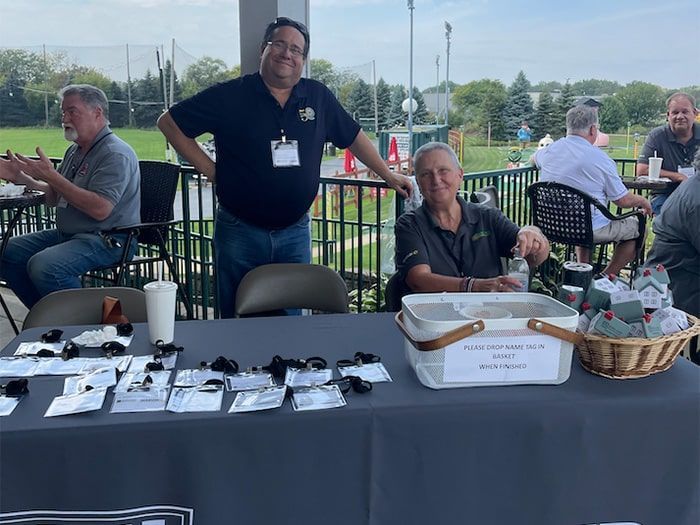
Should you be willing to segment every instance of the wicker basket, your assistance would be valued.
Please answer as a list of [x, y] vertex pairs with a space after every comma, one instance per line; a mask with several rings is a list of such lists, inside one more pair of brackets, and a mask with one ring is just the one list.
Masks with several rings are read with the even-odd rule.
[[576, 345], [577, 352], [582, 366], [590, 372], [608, 378], [617, 379], [640, 378], [664, 371], [671, 367], [675, 359], [692, 337], [700, 334], [700, 320], [688, 314], [689, 326], [686, 330], [669, 335], [651, 339], [639, 338], [631, 338], [621, 339], [585, 333], [581, 343]]

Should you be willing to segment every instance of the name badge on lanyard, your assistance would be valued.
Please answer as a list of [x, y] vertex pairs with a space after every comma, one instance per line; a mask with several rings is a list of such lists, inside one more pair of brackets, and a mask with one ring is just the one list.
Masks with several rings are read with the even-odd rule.
[[293, 167], [299, 167], [300, 165], [299, 153], [297, 140], [287, 140], [284, 136], [279, 140], [272, 140], [271, 143], [272, 161], [275, 168]]

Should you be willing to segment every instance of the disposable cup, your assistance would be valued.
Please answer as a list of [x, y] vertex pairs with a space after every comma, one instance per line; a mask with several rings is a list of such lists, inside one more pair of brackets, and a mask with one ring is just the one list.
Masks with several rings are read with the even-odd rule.
[[146, 298], [146, 310], [149, 333], [149, 337], [151, 344], [155, 344], [158, 340], [162, 340], [164, 344], [171, 343], [174, 339], [174, 329], [177, 286], [174, 282], [168, 281], [154, 281], [144, 285], [144, 290]]
[[648, 173], [649, 180], [658, 180], [660, 177], [660, 172], [663, 158], [659, 157], [648, 157], [649, 165], [649, 175]]

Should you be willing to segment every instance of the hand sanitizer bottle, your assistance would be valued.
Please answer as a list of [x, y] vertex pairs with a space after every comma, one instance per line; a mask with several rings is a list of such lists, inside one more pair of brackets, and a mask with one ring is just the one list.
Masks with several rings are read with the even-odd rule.
[[521, 288], [516, 291], [523, 292], [528, 292], [529, 274], [529, 266], [526, 260], [521, 256], [518, 248], [516, 248], [514, 252], [514, 257], [508, 262], [508, 276], [517, 279], [522, 284]]

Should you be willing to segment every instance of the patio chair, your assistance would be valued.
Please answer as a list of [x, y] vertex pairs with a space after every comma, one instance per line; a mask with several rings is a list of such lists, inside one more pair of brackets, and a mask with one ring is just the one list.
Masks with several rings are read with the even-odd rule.
[[235, 309], [237, 317], [261, 314], [286, 309], [307, 309], [332, 313], [348, 313], [348, 294], [345, 282], [339, 274], [328, 267], [312, 264], [268, 264], [255, 268], [246, 274], [239, 285], [236, 296]]
[[[129, 267], [164, 262], [168, 267], [171, 278], [178, 286], [178, 292], [186, 310], [188, 320], [193, 318], [192, 306], [181, 282], [169, 251], [166, 240], [171, 230], [171, 226], [180, 222], [174, 219], [173, 209], [180, 173], [180, 165], [157, 161], [139, 161], [141, 177], [141, 223], [128, 228], [115, 230], [111, 233], [129, 233], [121, 259], [117, 264], [99, 269], [111, 271], [112, 277], [96, 275], [97, 279], [103, 279], [117, 286], [121, 285]], [[128, 254], [128, 246], [135, 237], [141, 246], [150, 247], [151, 254], [144, 256], [136, 255], [131, 261], [127, 260]]]
[[469, 201], [473, 203], [480, 204], [489, 207], [495, 208], [499, 209], [498, 197], [497, 190], [495, 186], [487, 186], [471, 193], [469, 196]]
[[[632, 211], [619, 215], [614, 215], [603, 205], [588, 194], [569, 186], [554, 182], [538, 182], [530, 185], [527, 189], [527, 194], [530, 200], [534, 225], [540, 228], [544, 234], [551, 242], [560, 243], [570, 246], [579, 246], [588, 248], [592, 250], [596, 244], [593, 240], [592, 211], [591, 206], [595, 206], [608, 220], [615, 221], [634, 216], [639, 218], [639, 235], [636, 240], [637, 254], [631, 265], [633, 276], [639, 263], [640, 250], [643, 246], [646, 223], [646, 218], [644, 214], [638, 211]], [[601, 248], [597, 265], [602, 267], [602, 257], [603, 251]], [[598, 243], [602, 246], [608, 243]]]
[[133, 323], [146, 322], [145, 292], [137, 289], [124, 287], [105, 287], [103, 288], [84, 288], [61, 290], [49, 294], [40, 299], [29, 311], [23, 324], [23, 329], [38, 327], [59, 327], [57, 326], [100, 324], [102, 320], [102, 308], [104, 297], [109, 296], [119, 299], [122, 309], [122, 313]]

